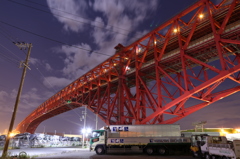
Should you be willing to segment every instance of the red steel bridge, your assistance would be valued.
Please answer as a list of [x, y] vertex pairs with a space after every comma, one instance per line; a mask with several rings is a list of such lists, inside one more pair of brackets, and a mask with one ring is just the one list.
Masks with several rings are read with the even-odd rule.
[[[120, 44], [115, 47], [116, 51], [114, 55], [91, 70], [79, 78], [51, 97], [39, 106], [17, 126], [16, 130], [22, 133], [27, 132], [33, 133], [41, 122], [52, 117], [75, 108], [86, 106], [91, 111], [96, 114], [107, 124], [171, 124], [221, 99], [237, 92], [240, 91], [240, 0], [223, 0], [220, 4], [214, 5], [210, 0], [200, 0], [130, 45], [125, 47]], [[236, 84], [226, 84], [233, 81]]]

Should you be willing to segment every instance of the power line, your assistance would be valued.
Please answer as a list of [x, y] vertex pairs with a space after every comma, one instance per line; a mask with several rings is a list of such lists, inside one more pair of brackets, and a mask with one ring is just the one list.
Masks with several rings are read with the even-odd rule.
[[[0, 46], [1, 46], [8, 51], [13, 55], [18, 58], [18, 60], [14, 59], [16, 61], [18, 62], [21, 61], [17, 55], [12, 52], [12, 51], [10, 51], [9, 49], [2, 45], [1, 43]], [[19, 61], [18, 61], [19, 60]]]
[[0, 52], [0, 55], [9, 61], [17, 65], [19, 65], [20, 60], [21, 61], [17, 55], [16, 55], [7, 48], [1, 44], [0, 45], [0, 46], [7, 50], [9, 52], [13, 55], [17, 57], [17, 59], [16, 59], [12, 57], [10, 57], [5, 54]]
[[20, 62], [17, 62], [14, 60], [10, 58], [4, 54], [0, 52], [0, 56], [1, 56], [10, 62], [17, 65], [18, 67], [19, 63]]
[[[20, 38], [12, 36], [10, 32], [9, 34], [9, 31], [5, 31], [8, 29], [4, 28], [1, 24], [0, 27], [1, 25], [1, 31], [0, 29], [1, 32], [0, 33], [12, 43], [15, 44], [16, 41], [20, 41], [22, 40], [17, 40]], [[6, 49], [20, 60], [18, 56], [17, 55], [13, 53], [9, 50], [6, 48], [4, 49]], [[21, 49], [21, 50], [26, 56], [26, 52], [23, 52], [25, 51]]]
[[[36, 67], [36, 68], [38, 71], [48, 83], [55, 92], [57, 92], [57, 90], [55, 90], [51, 83], [47, 80], [41, 71]], [[74, 111], [74, 113], [76, 113], [79, 118], [81, 116], [76, 112], [75, 108], [73, 108], [68, 104], [66, 104], [70, 109]], [[40, 83], [42, 84], [41, 81]], [[44, 86], [47, 88], [45, 85]]]
[[[16, 60], [18, 65], [19, 61], [14, 59], [9, 58], [9, 57], [4, 54], [3, 55], [0, 51], [0, 55], [7, 59], [9, 61], [16, 64]], [[75, 115], [76, 114], [79, 118], [80, 116], [76, 111], [75, 109], [68, 105], [67, 105], [70, 109], [74, 111]], [[11, 51], [1, 44], [0, 45], [1, 46], [7, 50], [11, 53], [18, 58], [18, 56], [11, 52]], [[30, 71], [30, 75], [36, 79], [37, 79], [38, 82], [43, 85], [42, 82], [39, 81], [38, 78], [36, 78]], [[11, 35], [7, 33], [9, 35], [7, 36], [3, 35], [12, 42], [13, 42], [13, 39], [8, 37]], [[40, 71], [37, 67], [35, 67], [41, 75], [45, 78], [45, 77]], [[51, 86], [54, 91], [56, 91], [53, 87], [49, 81], [47, 81]], [[44, 84], [45, 88], [48, 88], [45, 86]], [[23, 50], [22, 51], [25, 53]]]
[[80, 47], [79, 47], [75, 45], [68, 44], [54, 39], [44, 36], [40, 35], [41, 34], [34, 33], [30, 31], [24, 29], [10, 24], [2, 21], [0, 21], [0, 22], [4, 24], [20, 30], [34, 35], [48, 40], [58, 43], [68, 46], [72, 47], [86, 51], [94, 53], [103, 55], [111, 57], [110, 56], [110, 55], [95, 51]]
[[49, 91], [53, 91], [51, 89], [45, 86], [42, 82], [42, 81], [39, 80], [39, 77], [36, 77], [30, 70], [29, 73], [41, 86], [44, 86], [39, 88], [44, 88]]
[[121, 32], [114, 31], [110, 29], [105, 28], [107, 27], [101, 27], [96, 25], [90, 24], [92, 23], [88, 23], [81, 21], [77, 20], [63, 16], [62, 15], [54, 14], [51, 12], [50, 12], [37, 8], [24, 4], [20, 3], [15, 1], [9, 0], [10, 2], [18, 4], [26, 7], [40, 11], [53, 15], [65, 18], [73, 21], [86, 24], [99, 28], [109, 30], [112, 32], [114, 32], [125, 36], [129, 36], [127, 34], [119, 33]]
[[[6, 34], [8, 34], [8, 33], [2, 29], [1, 31], [0, 29], [1, 32], [0, 33], [6, 38], [10, 41], [13, 42], [14, 41], [13, 38]], [[0, 26], [1, 26], [1, 25], [0, 24]], [[4, 34], [4, 32], [5, 32], [5, 33]]]
[[[52, 85], [43, 74], [39, 69], [40, 68], [38, 68], [34, 66], [36, 69], [47, 82], [51, 87], [53, 89], [51, 91], [57, 92]], [[14, 43], [13, 38], [9, 38], [7, 37], [12, 37], [11, 34], [6, 31], [4, 32], [9, 36], [4, 36], [7, 38], [13, 43]], [[18, 58], [18, 56], [11, 52], [11, 51], [1, 44], [0, 45], [1, 46], [7, 50], [11, 53]], [[39, 78], [36, 78], [30, 71], [30, 75], [36, 79], [37, 79], [37, 81], [43, 85], [39, 80]], [[3, 56], [9, 60], [11, 62], [13, 62], [13, 60], [12, 60], [5, 55], [1, 55]], [[26, 55], [26, 51], [25, 53], [24, 50], [20, 50], [24, 52]], [[15, 60], [16, 61], [19, 63], [20, 60], [21, 62], [20, 58], [19, 61]], [[47, 90], [48, 88], [44, 85]]]
[[45, 79], [45, 77], [41, 71], [36, 67], [37, 70], [43, 77], [51, 87], [56, 93], [58, 91], [56, 90], [55, 90], [53, 86], [47, 79], [46, 77]]
[[[83, 19], [85, 19], [89, 21], [93, 21], [88, 18], [83, 17], [82, 16], [71, 13], [64, 11], [51, 7], [50, 7], [46, 5], [41, 4], [36, 2], [34, 2], [30, 0], [25, 0], [31, 3], [39, 5], [45, 7], [55, 10], [59, 11], [60, 12], [66, 13], [77, 17], [81, 17]], [[129, 30], [121, 28], [120, 27], [109, 24], [110, 25], [105, 25], [108, 26], [114, 27], [120, 29], [122, 29], [120, 30], [131, 32]], [[102, 22], [98, 21], [94, 21], [95, 22], [99, 23], [100, 24], [104, 24]], [[152, 10], [151, 15], [153, 11], [154, 10]]]
[[[16, 61], [17, 61], [17, 66], [18, 64], [19, 66], [19, 62], [20, 61], [19, 57], [7, 48], [1, 44], [0, 45], [1, 46], [11, 53], [19, 59], [18, 61], [14, 59], [14, 60], [12, 59], [11, 59], [5, 55], [2, 54], [1, 56], [2, 56], [8, 60], [9, 61], [15, 64], [16, 64], [15, 60]], [[4, 31], [6, 35], [4, 35], [10, 42], [11, 40], [12, 45], [14, 43], [14, 39], [11, 37], [13, 37], [9, 32], [5, 31]], [[31, 71], [29, 72], [32, 77], [36, 79], [34, 80], [37, 80], [40, 84], [44, 86], [45, 90], [46, 89], [50, 91], [51, 91], [53, 90], [49, 90], [45, 85], [43, 85], [41, 81], [39, 81], [39, 78], [35, 77], [32, 73]], [[45, 78], [44, 76], [39, 70], [39, 69], [34, 66], [38, 71], [39, 72], [40, 72], [43, 77]], [[27, 53], [23, 51], [25, 50], [21, 50], [22, 52], [26, 54]], [[15, 39], [18, 39], [16, 36]], [[2, 27], [1, 24], [0, 26]], [[54, 91], [56, 91], [55, 89]]]

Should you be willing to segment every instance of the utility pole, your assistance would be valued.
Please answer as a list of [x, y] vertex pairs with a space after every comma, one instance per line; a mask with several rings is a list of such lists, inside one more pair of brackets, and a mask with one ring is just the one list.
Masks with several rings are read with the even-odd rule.
[[23, 62], [23, 67], [24, 67], [23, 69], [22, 76], [16, 99], [14, 109], [11, 120], [8, 132], [5, 143], [4, 148], [2, 153], [2, 157], [4, 157], [4, 155], [7, 155], [8, 148], [10, 139], [10, 135], [12, 131], [16, 115], [17, 109], [18, 109], [18, 105], [19, 103], [22, 90], [24, 81], [26, 74], [26, 70], [27, 68], [31, 69], [28, 67], [28, 63], [29, 59], [32, 46], [31, 42], [30, 44], [26, 43], [21, 43], [17, 42], [19, 43], [13, 43], [17, 46], [22, 50], [23, 49], [24, 49], [28, 48], [28, 51], [27, 56], [25, 62]]
[[86, 132], [86, 119], [87, 111], [86, 113], [87, 109], [87, 105], [85, 105], [84, 118], [84, 125], [83, 132], [83, 136], [82, 140], [83, 138], [82, 144], [82, 148], [84, 148], [84, 137], [85, 139], [84, 135]]
[[98, 128], [97, 129], [98, 124], [98, 114], [96, 112], [96, 131]]
[[43, 134], [45, 134], [45, 125], [44, 128]]

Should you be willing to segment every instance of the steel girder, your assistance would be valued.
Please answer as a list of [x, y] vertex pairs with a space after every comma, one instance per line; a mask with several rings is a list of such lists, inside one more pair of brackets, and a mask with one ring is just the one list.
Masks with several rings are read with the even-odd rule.
[[[119, 45], [116, 48], [116, 53], [111, 57], [72, 83], [43, 103], [18, 125], [17, 130], [21, 132], [29, 132], [33, 133], [39, 124], [43, 121], [54, 116], [78, 107], [85, 106], [100, 117], [107, 124], [170, 124], [175, 122], [190, 114], [211, 104], [240, 90], [239, 84], [240, 74], [240, 56], [240, 4], [239, 0], [224, 0], [218, 5], [214, 5], [211, 1], [205, 0], [201, 0], [130, 45], [126, 47]], [[225, 86], [230, 81], [236, 82], [235, 85]]]

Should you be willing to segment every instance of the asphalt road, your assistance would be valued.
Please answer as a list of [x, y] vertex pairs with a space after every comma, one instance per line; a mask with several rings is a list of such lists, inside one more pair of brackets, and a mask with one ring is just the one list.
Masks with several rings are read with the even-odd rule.
[[190, 156], [161, 156], [157, 155], [149, 156], [145, 154], [114, 154], [100, 155], [96, 155], [95, 152], [90, 152], [85, 150], [80, 152], [82, 153], [76, 152], [65, 154], [58, 155], [46, 157], [40, 157], [37, 159], [44, 159], [48, 158], [57, 159], [147, 159], [145, 158], [150, 159], [192, 159], [192, 157]]
[[[45, 159], [49, 158], [54, 159], [147, 159], [190, 159], [193, 157], [189, 156], [176, 155], [172, 156], [161, 156], [157, 155], [149, 156], [145, 154], [114, 154], [100, 155], [96, 155], [95, 151], [90, 152], [89, 149], [83, 149], [80, 147], [69, 147], [61, 148], [63, 147], [59, 148], [35, 148], [17, 149], [7, 151], [10, 152], [12, 156], [13, 155], [17, 155], [21, 152], [23, 152], [23, 151], [27, 153], [27, 155], [34, 157], [36, 159]], [[0, 151], [1, 155], [2, 151]]]
[[85, 154], [67, 154], [69, 155], [54, 156], [50, 157], [38, 158], [35, 159], [45, 159], [49, 158], [56, 159], [147, 159], [145, 158], [150, 159], [192, 159], [192, 157], [190, 156], [149, 156], [142, 154], [129, 154], [121, 155], [117, 154], [107, 155], [96, 155], [94, 154], [89, 156]]

